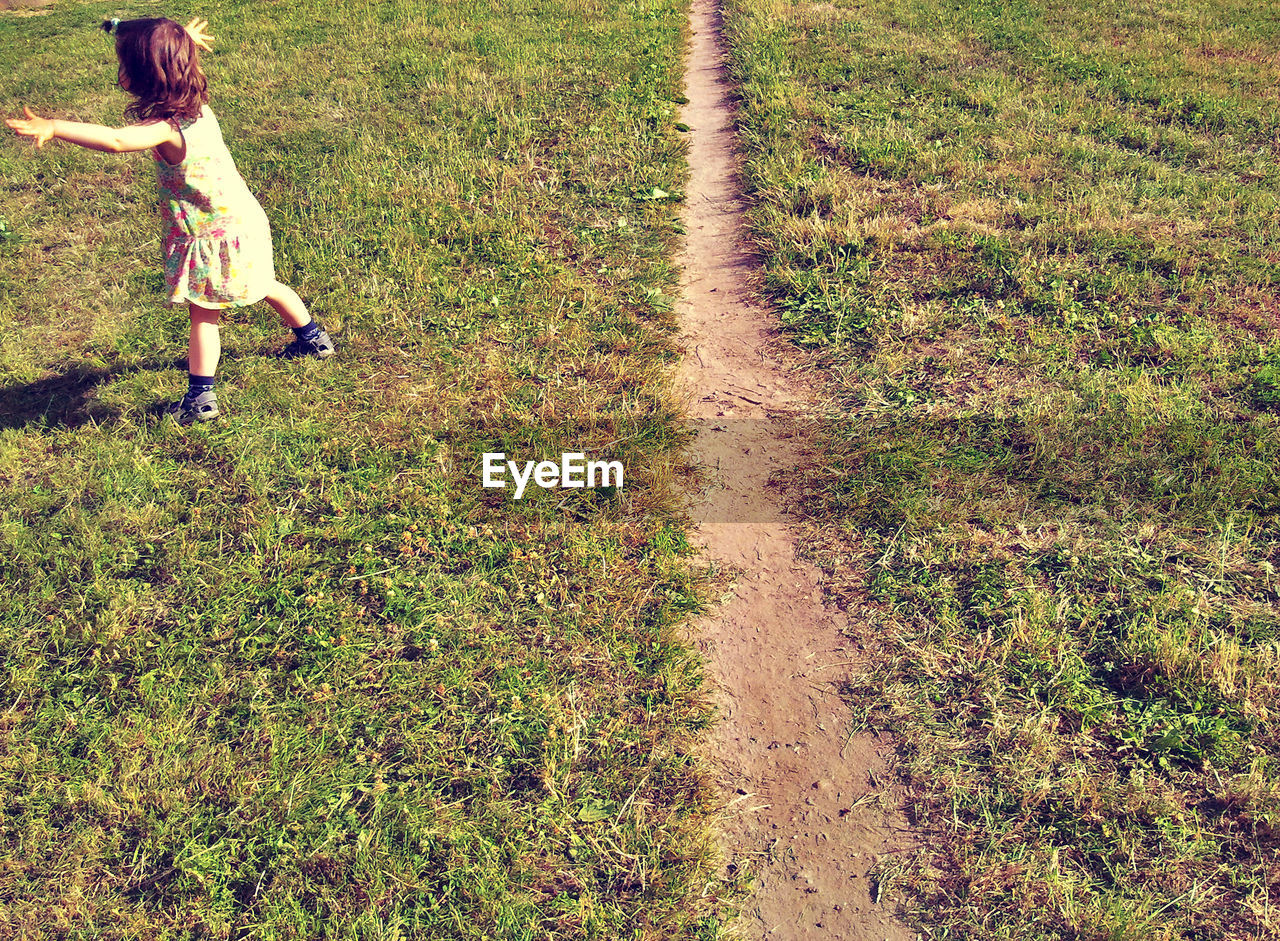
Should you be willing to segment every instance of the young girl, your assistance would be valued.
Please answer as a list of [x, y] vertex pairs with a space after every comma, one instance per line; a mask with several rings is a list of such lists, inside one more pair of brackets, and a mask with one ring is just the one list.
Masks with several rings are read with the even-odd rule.
[[167, 18], [104, 21], [103, 29], [116, 36], [119, 86], [135, 98], [125, 114], [137, 122], [121, 128], [42, 118], [24, 108], [26, 118], [5, 121], [20, 135], [34, 137], [37, 148], [56, 138], [94, 150], [117, 153], [151, 150], [155, 159], [162, 216], [166, 225], [165, 271], [170, 303], [189, 302], [189, 392], [164, 410], [183, 425], [219, 417], [213, 382], [220, 355], [219, 311], [267, 300], [297, 336], [282, 354], [288, 357], [312, 356], [324, 359], [334, 353], [333, 343], [294, 291], [275, 279], [270, 231], [265, 214], [237, 172], [208, 103], [207, 83], [199, 63], [199, 48], [210, 49], [207, 22], [195, 18], [185, 27]]

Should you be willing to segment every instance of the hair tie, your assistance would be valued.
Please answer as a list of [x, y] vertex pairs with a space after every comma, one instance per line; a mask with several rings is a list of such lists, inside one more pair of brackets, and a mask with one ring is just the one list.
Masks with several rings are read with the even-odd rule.
[[119, 25], [121, 21], [118, 17], [115, 17], [110, 20], [110, 29], [107, 31], [111, 34], [116, 34]]

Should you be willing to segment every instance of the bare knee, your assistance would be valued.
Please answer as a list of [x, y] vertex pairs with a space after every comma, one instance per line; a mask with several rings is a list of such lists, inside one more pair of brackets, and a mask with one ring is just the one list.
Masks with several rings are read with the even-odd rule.
[[217, 309], [207, 308], [202, 307], [192, 302], [189, 306], [189, 315], [190, 319], [193, 324], [202, 323], [207, 323], [215, 325], [219, 323], [221, 311]]
[[300, 299], [296, 292], [288, 286], [278, 281], [275, 281], [266, 295], [266, 299], [270, 302], [277, 303], [286, 303], [295, 302], [300, 303]]

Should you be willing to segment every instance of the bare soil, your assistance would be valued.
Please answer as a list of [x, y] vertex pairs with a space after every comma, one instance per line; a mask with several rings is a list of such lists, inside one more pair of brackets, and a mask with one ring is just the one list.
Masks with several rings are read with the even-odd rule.
[[885, 745], [865, 735], [849, 736], [850, 716], [839, 687], [860, 658], [855, 629], [838, 610], [824, 606], [821, 571], [796, 557], [796, 539], [769, 477], [803, 461], [803, 444], [787, 431], [785, 415], [805, 410], [813, 394], [784, 363], [787, 353], [772, 331], [770, 313], [759, 305], [755, 264], [744, 244], [743, 206], [733, 128], [733, 92], [723, 66], [719, 15], [714, 0], [694, 0], [682, 122], [689, 125], [691, 178], [686, 197], [683, 299], [679, 307], [687, 353], [676, 378], [688, 395], [698, 434], [691, 451], [711, 483], [696, 499], [697, 533], [708, 559], [737, 573], [732, 596], [698, 626], [722, 717], [713, 738], [713, 755], [725, 796], [725, 861], [755, 875], [755, 888], [736, 927], [744, 938], [907, 940], [915, 937], [884, 906], [872, 871], [880, 857], [911, 847], [889, 786]]
[[43, 8], [51, 5], [55, 0], [0, 0], [0, 12], [11, 12], [19, 16], [33, 16], [46, 14], [50, 11]]

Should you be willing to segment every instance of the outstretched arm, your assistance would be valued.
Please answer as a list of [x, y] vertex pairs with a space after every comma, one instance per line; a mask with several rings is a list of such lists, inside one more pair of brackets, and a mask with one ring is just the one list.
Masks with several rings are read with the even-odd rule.
[[182, 147], [182, 136], [172, 125], [162, 120], [116, 128], [87, 123], [49, 119], [37, 116], [28, 108], [24, 107], [25, 119], [7, 119], [5, 123], [19, 135], [33, 137], [38, 148], [51, 139], [60, 139], [97, 151], [117, 153], [131, 152], [149, 149], [167, 143], [177, 147]]

